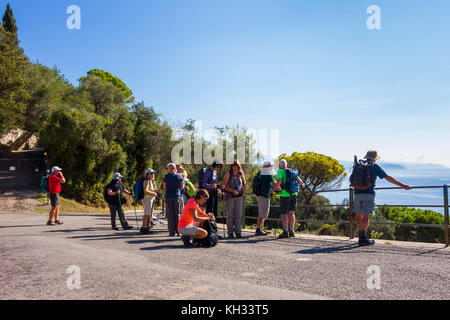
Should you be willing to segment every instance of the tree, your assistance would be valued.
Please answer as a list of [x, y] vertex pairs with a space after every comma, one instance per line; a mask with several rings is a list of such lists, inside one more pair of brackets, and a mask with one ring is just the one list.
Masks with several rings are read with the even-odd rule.
[[2, 20], [2, 24], [6, 32], [7, 32], [11, 33], [14, 38], [15, 36], [15, 39], [18, 39], [17, 33], [18, 29], [16, 23], [12, 10], [9, 3], [8, 2], [7, 7]]
[[308, 216], [310, 207], [308, 207], [312, 202], [318, 191], [323, 191], [333, 189], [341, 185], [347, 174], [344, 167], [336, 160], [331, 157], [325, 155], [312, 152], [300, 153], [295, 152], [289, 156], [285, 154], [279, 157], [280, 160], [284, 159], [288, 161], [288, 167], [298, 170], [300, 177], [304, 183], [303, 194], [305, 198], [305, 203], [306, 209], [302, 219], [306, 219]]
[[23, 128], [26, 120], [26, 111], [29, 94], [26, 88], [27, 80], [27, 72], [30, 65], [28, 58], [23, 54], [23, 50], [19, 49], [17, 36], [13, 33], [6, 31], [4, 27], [0, 25], [0, 135], [12, 129]]
[[89, 99], [91, 104], [93, 107], [92, 111], [99, 115], [108, 115], [113, 109], [113, 105], [125, 104], [125, 99], [122, 90], [121, 90], [112, 84], [104, 80], [100, 77], [96, 75], [90, 75], [80, 79], [81, 86], [78, 89], [78, 94], [82, 95], [86, 94]]
[[[115, 87], [121, 90], [124, 97], [126, 103], [133, 103], [135, 99], [131, 90], [126, 86], [124, 82], [117, 77], [106, 71], [98, 69], [94, 69], [89, 71], [88, 70], [87, 77], [94, 76], [96, 76], [100, 78], [106, 82], [111, 84]], [[84, 77], [80, 79], [81, 83], [86, 77]]]

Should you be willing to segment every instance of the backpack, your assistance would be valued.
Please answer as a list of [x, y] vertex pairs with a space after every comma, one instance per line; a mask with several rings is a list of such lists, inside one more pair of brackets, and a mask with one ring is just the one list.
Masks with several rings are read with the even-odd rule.
[[48, 178], [50, 177], [46, 176], [43, 176], [41, 179], [40, 186], [43, 193], [48, 193], [49, 191], [49, 182]]
[[219, 241], [218, 233], [218, 229], [216, 223], [213, 221], [208, 220], [208, 221], [203, 222], [202, 227], [202, 228], [208, 232], [208, 236], [202, 239], [194, 239], [193, 241], [194, 245], [207, 248], [213, 247], [217, 245]]
[[203, 183], [204, 176], [207, 170], [212, 170], [209, 168], [202, 168], [198, 173], [198, 182], [199, 188], [204, 188]]
[[296, 193], [300, 191], [300, 186], [299, 182], [298, 171], [297, 171], [293, 169], [285, 169], [286, 181], [281, 185], [282, 189], [286, 191], [290, 194]]
[[187, 193], [187, 196], [190, 198], [194, 197], [195, 193], [196, 193], [196, 189], [193, 183], [188, 179], [184, 180], [186, 181], [186, 185], [188, 186], [189, 190]]
[[257, 196], [260, 196], [261, 194], [261, 171], [259, 171], [257, 175], [254, 178], [252, 184], [252, 189], [253, 193]]
[[111, 184], [109, 184], [104, 187], [103, 196], [104, 199], [109, 205], [111, 201], [111, 197], [108, 193], [108, 189], [110, 185]]
[[144, 197], [144, 189], [143, 185], [145, 178], [140, 178], [136, 183], [133, 188], [134, 198], [136, 200], [142, 200]]
[[358, 162], [357, 156], [355, 156], [353, 169], [350, 178], [350, 185], [356, 189], [360, 190], [364, 190], [368, 189], [373, 186], [374, 186], [375, 182], [374, 178], [370, 174], [372, 166], [375, 164], [371, 161], [367, 161], [359, 160]]

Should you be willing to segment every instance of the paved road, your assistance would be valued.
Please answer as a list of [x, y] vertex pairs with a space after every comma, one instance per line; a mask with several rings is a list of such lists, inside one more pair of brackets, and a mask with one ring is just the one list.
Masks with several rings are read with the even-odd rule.
[[[109, 216], [84, 214], [64, 215], [65, 225], [52, 227], [45, 225], [46, 215], [27, 213], [0, 213], [0, 299], [345, 299], [450, 299], [450, 249], [426, 247], [414, 247], [378, 244], [374, 247], [359, 248], [349, 241], [336, 241], [301, 238], [278, 240], [274, 237], [256, 238], [250, 234], [239, 240], [223, 240], [216, 248], [184, 248], [179, 238], [169, 238], [164, 224], [159, 225], [152, 235], [141, 236], [137, 231], [113, 231], [109, 229]], [[367, 288], [367, 268], [373, 265], [380, 267], [381, 288], [372, 290]], [[81, 273], [81, 289], [70, 290], [67, 286], [67, 280], [72, 276], [67, 270], [70, 265], [79, 266]], [[134, 214], [129, 215], [129, 221], [133, 221]]]

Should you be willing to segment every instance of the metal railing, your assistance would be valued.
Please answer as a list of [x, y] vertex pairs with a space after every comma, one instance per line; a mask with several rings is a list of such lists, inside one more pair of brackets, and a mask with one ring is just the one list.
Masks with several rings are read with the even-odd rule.
[[[449, 232], [450, 228], [449, 223], [449, 199], [448, 188], [447, 184], [442, 186], [415, 186], [410, 189], [443, 189], [443, 205], [411, 204], [392, 205], [386, 204], [380, 205], [376, 205], [376, 207], [395, 207], [418, 208], [444, 208], [444, 225], [434, 224], [408, 223], [394, 222], [385, 222], [371, 221], [371, 225], [390, 225], [410, 227], [437, 228], [445, 229], [445, 246], [448, 247], [450, 242]], [[348, 204], [330, 204], [326, 205], [322, 204], [314, 204], [304, 205], [298, 204], [300, 197], [297, 198], [297, 207], [300, 208], [325, 207], [336, 208], [341, 207], [348, 208], [350, 211], [349, 220], [330, 220], [324, 219], [320, 220], [314, 219], [310, 219], [296, 220], [301, 223], [308, 223], [314, 221], [319, 221], [324, 223], [339, 224], [350, 224], [350, 239], [354, 238], [355, 225], [354, 218], [355, 216], [353, 211], [354, 207], [354, 188], [349, 188], [347, 189], [340, 189], [317, 191], [314, 194], [337, 192], [348, 192], [349, 201]], [[246, 220], [257, 220], [257, 217], [247, 216], [246, 213], [245, 207], [257, 207], [258, 205], [253, 203], [253, 204], [244, 205], [243, 211], [242, 222], [243, 228], [246, 224]], [[397, 187], [379, 187], [374, 190], [400, 190], [403, 188]], [[275, 222], [282, 222], [281, 218], [268, 218], [264, 221]], [[226, 216], [218, 215], [215, 219], [226, 219]], [[271, 208], [279, 208], [279, 205], [271, 203]], [[165, 214], [164, 197], [162, 202], [163, 214]], [[222, 226], [224, 236], [225, 234], [225, 225]], [[300, 191], [299, 195], [307, 193]], [[251, 193], [247, 193], [245, 194], [255, 196]]]

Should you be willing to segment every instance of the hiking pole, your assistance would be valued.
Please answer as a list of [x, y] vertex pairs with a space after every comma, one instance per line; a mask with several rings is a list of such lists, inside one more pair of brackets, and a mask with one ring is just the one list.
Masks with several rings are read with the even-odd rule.
[[137, 228], [139, 228], [138, 220], [137, 216], [136, 205], [136, 201], [134, 201], [134, 209], [136, 220]]

